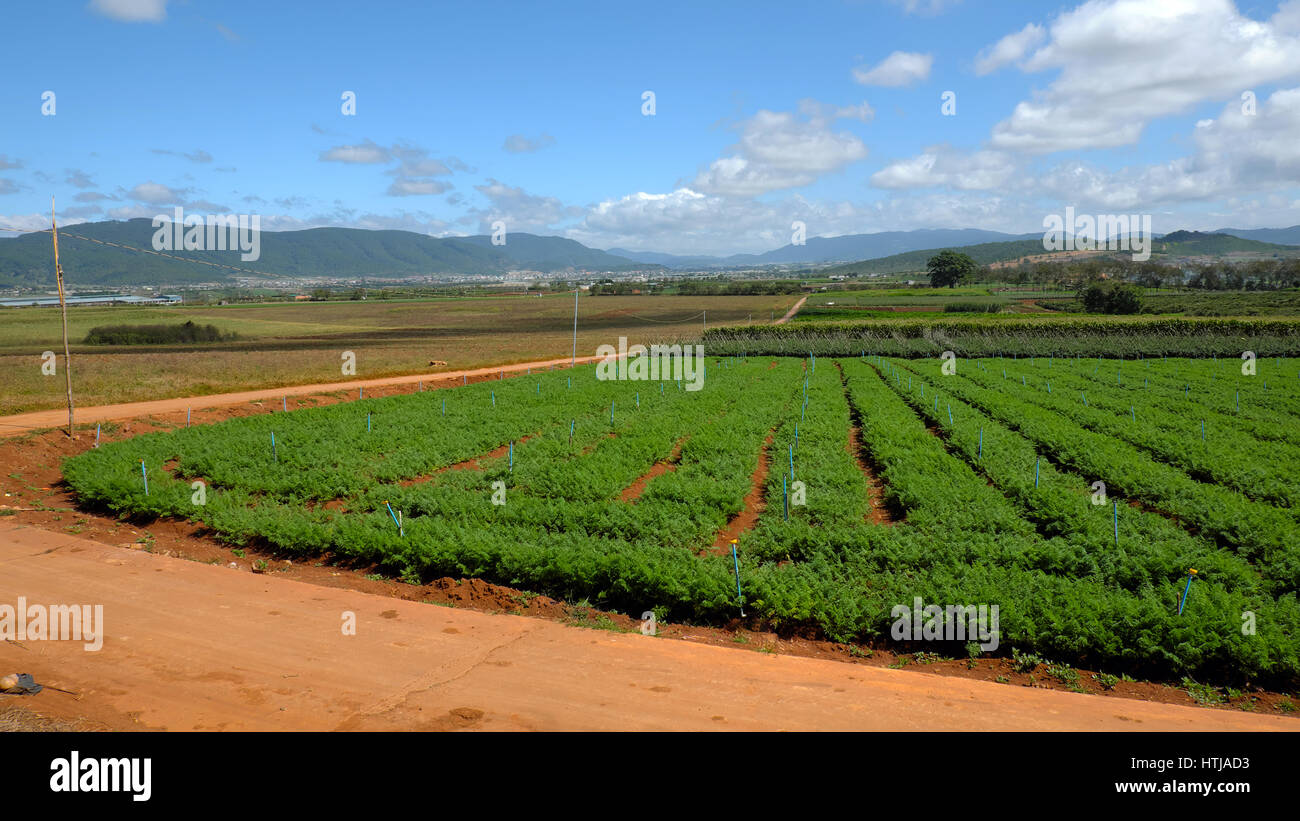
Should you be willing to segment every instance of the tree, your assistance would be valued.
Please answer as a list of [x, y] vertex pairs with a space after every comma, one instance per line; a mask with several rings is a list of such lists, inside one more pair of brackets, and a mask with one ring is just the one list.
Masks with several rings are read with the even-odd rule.
[[1142, 289], [1130, 283], [1120, 283], [1095, 281], [1081, 289], [1079, 297], [1086, 311], [1090, 313], [1117, 314], [1133, 314], [1140, 313], [1142, 308]]
[[973, 277], [978, 270], [978, 266], [972, 258], [968, 255], [950, 250], [945, 250], [928, 260], [927, 266], [930, 276], [932, 287], [952, 287]]

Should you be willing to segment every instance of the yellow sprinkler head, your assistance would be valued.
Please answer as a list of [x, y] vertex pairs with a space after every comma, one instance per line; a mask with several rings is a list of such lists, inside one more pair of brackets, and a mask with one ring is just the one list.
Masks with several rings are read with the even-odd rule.
[[1193, 568], [1189, 569], [1190, 574], [1195, 575], [1199, 574], [1197, 570]]
[[735, 544], [739, 541], [737, 539], [733, 538], [729, 540], [729, 543], [734, 544]]

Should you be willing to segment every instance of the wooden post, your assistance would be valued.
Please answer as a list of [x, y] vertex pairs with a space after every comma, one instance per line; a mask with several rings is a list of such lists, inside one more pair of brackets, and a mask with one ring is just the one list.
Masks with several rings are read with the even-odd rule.
[[72, 392], [70, 370], [70, 357], [65, 294], [63, 274], [59, 260], [57, 225], [55, 214], [55, 201], [53, 196], [51, 206], [53, 245], [56, 281], [61, 310], [63, 338], [65, 353], [65, 376], [67, 393], [68, 413], [68, 438], [74, 438], [74, 406]]

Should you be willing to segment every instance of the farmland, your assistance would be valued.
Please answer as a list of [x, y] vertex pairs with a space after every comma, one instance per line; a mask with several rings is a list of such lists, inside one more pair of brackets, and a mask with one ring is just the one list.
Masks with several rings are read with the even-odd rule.
[[[889, 643], [893, 606], [914, 601], [1000, 606], [1001, 647], [1117, 673], [1292, 685], [1300, 674], [1300, 540], [1294, 504], [1300, 463], [1300, 361], [1260, 356], [1256, 375], [1244, 376], [1238, 359], [961, 358], [953, 375], [942, 375], [939, 358], [897, 359], [867, 353], [841, 358], [712, 357], [700, 392], [676, 382], [598, 380], [595, 367], [548, 371], [460, 387], [266, 414], [109, 442], [65, 462], [64, 477], [83, 503], [142, 521], [171, 517], [200, 523], [230, 543], [260, 547], [279, 555], [374, 567], [414, 583], [445, 575], [471, 577], [627, 612], [706, 624], [731, 623], [744, 610], [748, 624], [856, 643]], [[795, 481], [806, 487], [806, 503], [790, 503]], [[1198, 573], [1180, 615], [1189, 567]], [[727, 539], [738, 539], [735, 565]]]
[[[74, 360], [73, 386], [79, 406], [85, 406], [334, 381], [340, 379], [340, 355], [345, 349], [356, 353], [356, 377], [373, 378], [431, 371], [430, 360], [447, 361], [446, 369], [464, 369], [570, 355], [573, 342], [573, 297], [571, 292], [539, 297], [509, 296], [412, 300], [384, 300], [162, 307], [80, 307], [69, 310], [69, 332]], [[710, 325], [780, 317], [798, 298], [793, 296], [599, 296], [583, 296], [579, 303], [578, 352], [590, 354], [598, 344], [622, 335], [643, 343], [700, 333], [705, 310]], [[57, 407], [65, 401], [62, 374], [55, 379], [41, 373], [41, 352], [62, 350], [59, 310], [50, 308], [7, 309], [0, 316], [0, 368], [7, 386], [0, 398], [0, 415]], [[238, 336], [236, 341], [186, 345], [89, 345], [81, 342], [95, 326], [181, 324], [187, 321]]]

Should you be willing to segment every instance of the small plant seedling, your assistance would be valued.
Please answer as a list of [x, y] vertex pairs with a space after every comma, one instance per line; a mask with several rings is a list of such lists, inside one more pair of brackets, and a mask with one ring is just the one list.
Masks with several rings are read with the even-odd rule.
[[384, 581], [385, 577], [381, 574], [377, 573], [366, 574], [365, 579], [373, 581]]
[[1104, 690], [1113, 690], [1119, 681], [1118, 677], [1103, 672], [1095, 674], [1092, 676]]
[[244, 549], [236, 548], [231, 551], [234, 556], [238, 558], [245, 558], [246, 552]]

